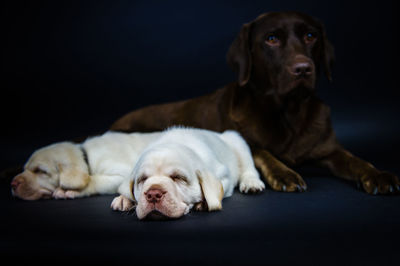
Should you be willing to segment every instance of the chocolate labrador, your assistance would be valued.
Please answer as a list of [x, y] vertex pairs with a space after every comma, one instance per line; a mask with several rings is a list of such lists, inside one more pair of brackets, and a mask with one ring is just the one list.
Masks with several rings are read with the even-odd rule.
[[229, 129], [238, 130], [250, 145], [256, 165], [260, 170], [266, 181], [276, 191], [304, 191], [307, 187], [301, 176], [290, 168], [308, 161], [312, 161], [329, 168], [334, 175], [361, 183], [366, 192], [373, 194], [380, 194], [392, 193], [400, 190], [398, 178], [393, 174], [378, 170], [371, 164], [356, 157], [342, 147], [338, 142], [333, 131], [330, 116], [330, 109], [315, 94], [315, 83], [320, 70], [324, 71], [328, 79], [331, 80], [331, 68], [334, 57], [333, 47], [328, 40], [323, 26], [319, 21], [307, 15], [297, 12], [271, 12], [260, 16], [250, 23], [244, 24], [229, 50], [227, 56], [228, 63], [238, 74], [238, 81], [230, 84], [208, 95], [184, 101], [146, 107], [129, 113], [118, 120], [112, 125], [111, 130], [128, 132], [139, 131], [157, 131], [173, 125], [181, 125], [208, 129], [220, 132]]

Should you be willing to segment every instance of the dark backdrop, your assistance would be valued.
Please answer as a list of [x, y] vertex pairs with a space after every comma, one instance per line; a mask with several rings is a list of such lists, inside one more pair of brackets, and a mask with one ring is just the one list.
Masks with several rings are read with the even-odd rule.
[[[0, 168], [22, 164], [35, 149], [53, 142], [85, 136], [106, 130], [117, 118], [131, 110], [151, 104], [184, 99], [209, 93], [235, 79], [235, 74], [226, 66], [225, 56], [229, 46], [243, 24], [268, 11], [297, 10], [313, 15], [325, 23], [328, 35], [336, 50], [336, 62], [331, 85], [325, 78], [320, 79], [318, 93], [332, 108], [332, 117], [338, 138], [347, 148], [379, 167], [400, 174], [398, 151], [400, 146], [398, 66], [399, 58], [398, 19], [395, 1], [274, 1], [65, 1], [32, 1], [28, 3], [6, 0], [1, 9], [1, 94]], [[121, 215], [107, 210], [113, 196], [94, 197], [80, 200], [26, 202], [10, 199], [8, 179], [0, 185], [1, 220], [0, 233], [0, 249], [15, 260], [45, 257], [51, 262], [86, 260], [102, 262], [107, 257], [113, 265], [117, 259], [125, 264], [139, 261], [164, 263], [189, 262], [239, 263], [266, 261], [273, 265], [281, 264], [334, 265], [358, 264], [369, 265], [397, 265], [400, 216], [398, 209], [400, 197], [369, 196], [347, 183], [320, 172], [298, 169], [309, 186], [309, 191], [303, 194], [274, 192], [269, 189], [263, 194], [252, 197], [235, 193], [232, 198], [224, 200], [224, 211], [216, 213], [191, 213], [188, 217], [169, 223], [139, 223], [133, 215]]]
[[[398, 76], [399, 42], [395, 37], [398, 33], [395, 1], [297, 1], [265, 1], [33, 1], [29, 2], [7, 1], [1, 11], [2, 22], [1, 79], [1, 143], [3, 147], [1, 166], [18, 163], [20, 157], [4, 155], [10, 149], [29, 146], [33, 149], [53, 142], [92, 134], [107, 129], [117, 118], [133, 109], [151, 104], [184, 99], [206, 94], [234, 80], [235, 76], [226, 64], [225, 55], [242, 24], [267, 11], [292, 10], [303, 11], [320, 19], [325, 23], [328, 35], [336, 50], [336, 60], [333, 83], [329, 84], [323, 78], [319, 84], [319, 95], [332, 106], [334, 122], [339, 131], [339, 138], [352, 137], [351, 129], [358, 125], [371, 128], [379, 136], [388, 134], [378, 130], [384, 118], [398, 116]], [[369, 121], [370, 116], [379, 117], [373, 125]]]

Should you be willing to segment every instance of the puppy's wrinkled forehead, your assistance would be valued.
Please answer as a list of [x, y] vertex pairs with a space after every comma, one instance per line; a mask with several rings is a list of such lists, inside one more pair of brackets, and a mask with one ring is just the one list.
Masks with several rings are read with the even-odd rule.
[[152, 151], [144, 155], [141, 162], [141, 166], [139, 170], [139, 176], [146, 175], [144, 176], [165, 175], [171, 175], [177, 172], [182, 175], [187, 175], [192, 169], [191, 165], [187, 161], [188, 158], [182, 154], [173, 150], [166, 151], [164, 150], [159, 150], [155, 151]]

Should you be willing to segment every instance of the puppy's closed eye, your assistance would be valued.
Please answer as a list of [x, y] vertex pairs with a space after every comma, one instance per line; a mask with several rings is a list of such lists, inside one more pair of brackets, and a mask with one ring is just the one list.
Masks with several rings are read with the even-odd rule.
[[32, 172], [36, 174], [46, 174], [47, 176], [48, 172], [47, 171], [39, 167], [35, 167], [37, 168], [34, 168]]
[[187, 180], [186, 176], [183, 175], [178, 173], [174, 173], [170, 175], [170, 178], [175, 182], [179, 182], [188, 183], [188, 178]]
[[137, 180], [138, 185], [139, 184], [145, 182], [148, 178], [149, 177], [145, 175], [141, 175]]

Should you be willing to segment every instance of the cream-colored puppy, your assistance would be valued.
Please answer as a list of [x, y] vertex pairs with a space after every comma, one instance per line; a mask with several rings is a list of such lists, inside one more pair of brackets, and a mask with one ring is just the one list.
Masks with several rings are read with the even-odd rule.
[[129, 177], [140, 154], [150, 142], [155, 141], [162, 133], [135, 133], [129, 134], [112, 132], [108, 132], [101, 136], [90, 138], [81, 144], [76, 144], [69, 142], [62, 142], [47, 146], [34, 152], [27, 162], [24, 167], [24, 171], [13, 179], [11, 185], [13, 195], [26, 200], [36, 200], [42, 198], [71, 198], [82, 197], [97, 194], [109, 194], [116, 193], [124, 178]]
[[173, 128], [168, 130], [156, 141], [148, 146], [141, 155], [133, 171], [131, 178], [124, 181], [119, 189], [121, 195], [113, 200], [111, 207], [115, 210], [127, 211], [132, 208], [129, 202], [137, 200], [136, 213], [139, 219], [164, 217], [177, 218], [187, 214], [194, 205], [196, 209], [206, 208], [210, 211], [223, 209], [221, 203], [223, 198], [231, 196], [235, 187], [239, 184], [239, 190], [244, 193], [261, 191], [265, 188], [254, 165], [249, 148], [244, 140], [236, 131], [226, 131], [221, 134], [207, 130], [184, 128]]

